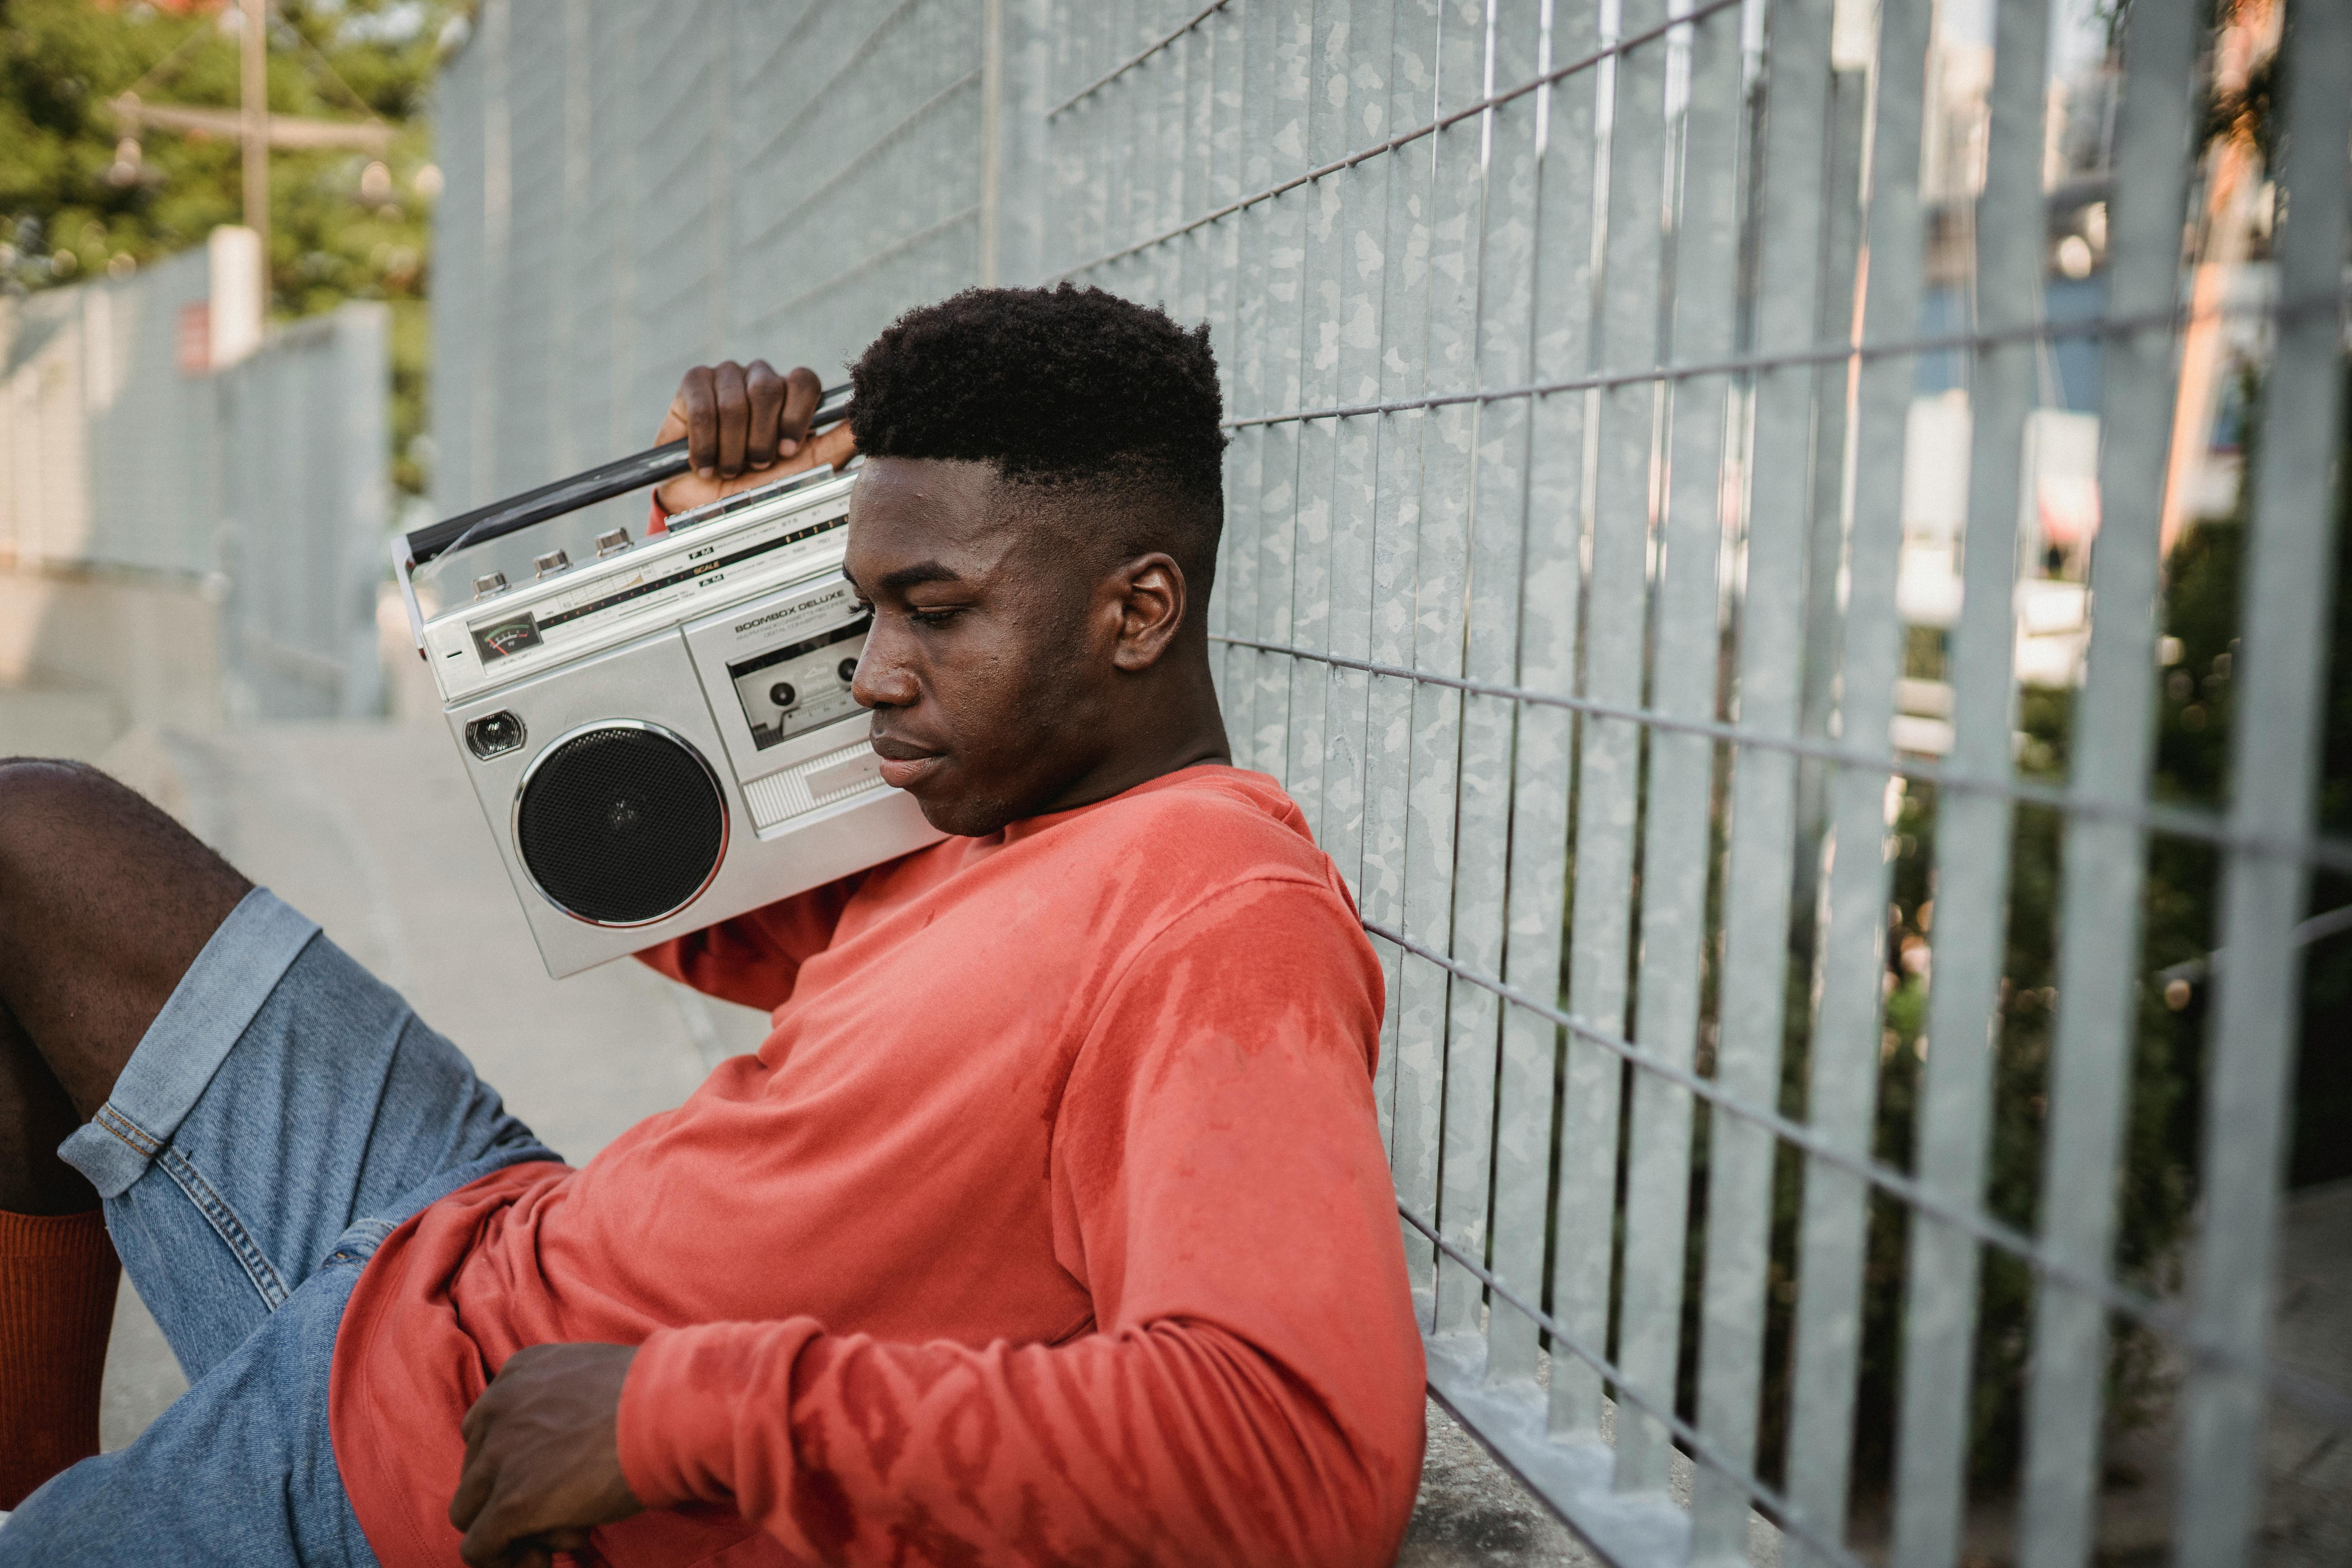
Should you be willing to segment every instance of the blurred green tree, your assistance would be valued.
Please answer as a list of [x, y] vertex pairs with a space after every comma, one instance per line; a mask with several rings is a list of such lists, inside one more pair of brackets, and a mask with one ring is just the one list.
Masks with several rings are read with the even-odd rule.
[[[149, 103], [236, 109], [238, 100], [237, 13], [219, 0], [105, 4], [93, 0], [0, 0], [0, 290], [16, 294], [130, 270], [202, 242], [215, 226], [241, 221], [240, 150], [235, 138], [154, 130], [126, 139], [111, 101], [129, 89]], [[271, 153], [270, 314], [279, 320], [316, 314], [352, 299], [385, 300], [392, 308], [394, 482], [408, 494], [425, 489], [416, 439], [424, 426], [429, 208], [440, 177], [432, 164], [425, 111], [446, 28], [470, 8], [461, 0], [273, 0], [267, 81], [272, 113], [353, 121], [377, 117], [394, 133], [382, 170], [371, 154], [344, 149]]]

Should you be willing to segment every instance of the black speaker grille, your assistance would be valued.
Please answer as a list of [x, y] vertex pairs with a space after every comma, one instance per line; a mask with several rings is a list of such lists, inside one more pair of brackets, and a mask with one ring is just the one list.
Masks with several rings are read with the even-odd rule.
[[581, 918], [604, 924], [637, 924], [657, 920], [688, 903], [710, 879], [724, 849], [724, 804], [707, 767], [689, 746], [665, 732], [619, 725], [577, 734], [558, 743], [536, 763], [519, 801], [516, 830], [520, 855], [538, 886], [556, 905]]

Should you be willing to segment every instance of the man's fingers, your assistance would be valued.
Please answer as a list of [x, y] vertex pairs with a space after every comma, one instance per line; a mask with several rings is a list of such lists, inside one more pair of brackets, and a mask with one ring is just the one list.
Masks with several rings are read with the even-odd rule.
[[743, 471], [751, 412], [743, 368], [733, 361], [725, 361], [712, 370], [718, 428], [718, 467], [721, 478], [733, 479]]
[[494, 1467], [478, 1462], [470, 1452], [448, 1509], [448, 1518], [453, 1527], [468, 1533], [478, 1522], [495, 1489], [496, 1474]]
[[796, 366], [784, 375], [785, 395], [780, 426], [779, 455], [788, 457], [795, 454], [808, 432], [809, 424], [822, 398], [822, 384], [814, 372], [804, 366]]
[[698, 366], [690, 369], [681, 380], [677, 400], [685, 405], [689, 465], [695, 472], [707, 478], [715, 476], [718, 458], [718, 422], [715, 375], [711, 367]]
[[515, 1560], [509, 1549], [512, 1543], [512, 1534], [497, 1530], [498, 1515], [486, 1510], [466, 1531], [460, 1544], [459, 1553], [462, 1560], [475, 1568], [504, 1568]]
[[787, 389], [784, 381], [765, 360], [756, 360], [744, 369], [745, 390], [750, 410], [746, 458], [749, 467], [761, 469], [773, 464], [779, 454], [780, 426]]

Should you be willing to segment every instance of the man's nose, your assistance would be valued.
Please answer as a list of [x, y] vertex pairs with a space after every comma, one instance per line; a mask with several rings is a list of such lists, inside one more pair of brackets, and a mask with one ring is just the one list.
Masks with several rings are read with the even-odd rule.
[[850, 682], [852, 700], [866, 709], [909, 707], [917, 699], [919, 688], [913, 673], [892, 645], [896, 639], [890, 637], [878, 619], [866, 638]]

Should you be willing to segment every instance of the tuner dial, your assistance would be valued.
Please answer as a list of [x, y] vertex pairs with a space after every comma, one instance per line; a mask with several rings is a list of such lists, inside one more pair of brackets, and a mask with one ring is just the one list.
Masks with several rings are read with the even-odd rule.
[[567, 552], [560, 548], [534, 557], [534, 563], [537, 575], [542, 577], [565, 569], [570, 564]]

